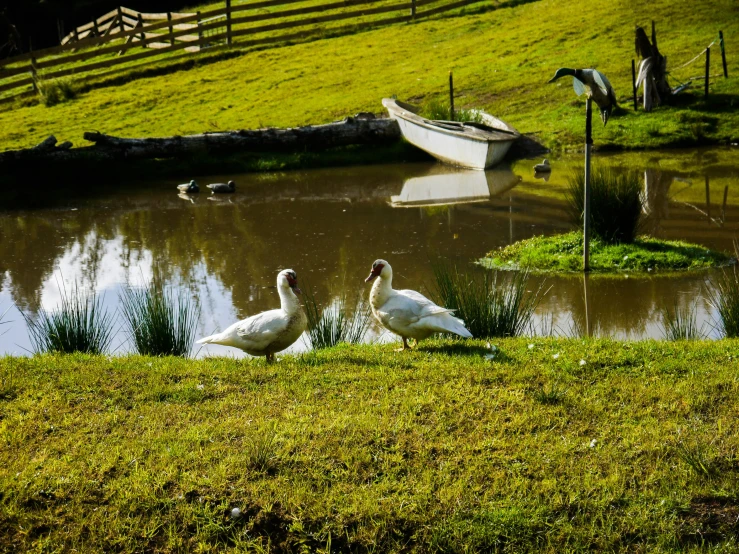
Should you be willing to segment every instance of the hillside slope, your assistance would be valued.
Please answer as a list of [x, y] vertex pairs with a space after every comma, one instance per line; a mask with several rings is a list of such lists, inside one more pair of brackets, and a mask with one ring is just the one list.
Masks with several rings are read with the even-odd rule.
[[[54, 133], [59, 140], [71, 140], [80, 146], [82, 133], [88, 129], [124, 136], [159, 136], [265, 126], [288, 126], [331, 121], [359, 111], [382, 112], [381, 97], [393, 95], [416, 100], [445, 94], [448, 70], [454, 70], [459, 106], [480, 106], [510, 122], [523, 132], [535, 134], [550, 147], [565, 148], [581, 144], [584, 101], [574, 95], [568, 78], [556, 84], [546, 84], [558, 66], [594, 66], [607, 74], [613, 84], [624, 110], [604, 128], [596, 125], [596, 145], [629, 148], [726, 141], [739, 137], [737, 58], [732, 52], [739, 52], [739, 5], [730, 0], [700, 2], [657, 0], [648, 4], [630, 0], [579, 2], [539, 0], [514, 7], [385, 28], [348, 36], [261, 51], [171, 74], [90, 91], [73, 101], [48, 108], [42, 105], [16, 106], [0, 113], [0, 149], [27, 147]], [[714, 39], [721, 27], [727, 39], [730, 79], [714, 78], [708, 103], [702, 99], [702, 83], [680, 98], [679, 107], [634, 114], [630, 99], [634, 23], [648, 26], [651, 18], [657, 22], [660, 49], [667, 54], [672, 68], [690, 59]], [[703, 72], [702, 58], [673, 75], [674, 84]], [[720, 56], [715, 46], [712, 73], [720, 73]]]

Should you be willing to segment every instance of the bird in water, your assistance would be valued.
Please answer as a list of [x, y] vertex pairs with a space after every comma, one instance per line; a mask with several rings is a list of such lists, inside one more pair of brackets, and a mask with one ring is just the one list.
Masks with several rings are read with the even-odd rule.
[[267, 362], [274, 362], [274, 354], [287, 348], [295, 342], [300, 337], [307, 327], [307, 318], [296, 295], [302, 293], [297, 285], [297, 275], [292, 269], [284, 269], [277, 275], [277, 288], [280, 298], [281, 305], [279, 309], [263, 312], [235, 323], [222, 332], [198, 340], [197, 344], [216, 344], [238, 348], [253, 356], [266, 356]]
[[453, 316], [453, 311], [437, 305], [416, 291], [408, 290], [393, 290], [392, 285], [392, 269], [389, 263], [381, 258], [373, 263], [371, 272], [365, 282], [377, 279], [373, 285], [370, 294], [370, 302], [372, 313], [381, 325], [402, 338], [403, 346], [400, 350], [411, 349], [406, 339], [411, 338], [417, 341], [427, 338], [435, 333], [453, 333], [466, 338], [471, 338], [472, 334], [466, 329], [462, 320]]
[[235, 185], [234, 181], [228, 181], [228, 183], [216, 183], [207, 185], [210, 190], [214, 193], [235, 193]]
[[199, 187], [195, 180], [191, 180], [190, 183], [185, 184], [181, 184], [177, 186], [178, 190], [182, 193], [190, 194], [199, 192]]
[[574, 89], [578, 96], [585, 93], [597, 104], [600, 110], [602, 119], [605, 126], [613, 110], [617, 105], [616, 95], [614, 90], [606, 76], [594, 69], [579, 69], [561, 68], [556, 71], [554, 76], [549, 82], [551, 83], [564, 76], [572, 76]]
[[551, 167], [549, 163], [548, 159], [544, 159], [542, 163], [534, 165], [533, 167], [534, 171], [538, 173], [542, 173], [551, 172]]

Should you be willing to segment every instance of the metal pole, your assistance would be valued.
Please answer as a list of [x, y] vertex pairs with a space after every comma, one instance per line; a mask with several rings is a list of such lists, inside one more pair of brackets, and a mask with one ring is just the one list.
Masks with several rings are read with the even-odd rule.
[[584, 190], [584, 242], [583, 265], [583, 272], [590, 272], [589, 261], [590, 223], [590, 198], [591, 194], [590, 185], [591, 173], [590, 164], [592, 140], [592, 99], [588, 97], [586, 103], [586, 134], [585, 157]]
[[710, 46], [706, 49], [706, 53], [705, 76], [705, 85], [704, 96], [706, 99], [708, 95], [709, 85], [710, 60]]
[[724, 77], [728, 79], [727, 65], [725, 51], [725, 47], [723, 33], [722, 31], [719, 31], [720, 44], [722, 59]]
[[584, 297], [585, 319], [585, 332], [587, 337], [591, 337], [591, 324], [589, 314], [588, 289], [589, 274], [585, 273], [583, 276], [583, 291]]
[[450, 69], [449, 76], [449, 84], [450, 106], [450, 120], [453, 121], [455, 120], [454, 95], [453, 74]]

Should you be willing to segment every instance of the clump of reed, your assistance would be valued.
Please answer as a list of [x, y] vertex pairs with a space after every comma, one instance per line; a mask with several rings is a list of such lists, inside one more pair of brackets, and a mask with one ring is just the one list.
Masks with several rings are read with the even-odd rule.
[[188, 357], [194, 342], [197, 325], [200, 317], [201, 309], [199, 302], [191, 296], [176, 292], [173, 287], [165, 285], [162, 278], [155, 276], [147, 286], [138, 288], [129, 286], [124, 288], [120, 296], [121, 310], [124, 320], [124, 328], [139, 354], [154, 356], [175, 356]]
[[38, 92], [41, 98], [41, 101], [45, 106], [50, 107], [73, 99], [77, 97], [77, 90], [72, 82], [64, 79], [46, 80], [38, 77], [35, 81]]
[[433, 97], [422, 106], [420, 114], [427, 119], [433, 120], [452, 121], [463, 122], [484, 123], [481, 115], [478, 110], [459, 108], [455, 107], [454, 113], [452, 117], [449, 103]]
[[666, 307], [662, 310], [661, 315], [663, 330], [663, 335], [666, 340], [674, 341], [683, 340], [697, 340], [704, 337], [703, 330], [697, 326], [697, 317], [696, 308], [693, 304], [681, 308], [676, 301], [672, 309]]
[[308, 334], [311, 348], [315, 350], [332, 347], [342, 343], [357, 344], [362, 342], [369, 327], [371, 318], [371, 310], [369, 304], [359, 295], [352, 297], [343, 291], [332, 303], [325, 307], [320, 306], [310, 286], [305, 286], [304, 299], [308, 324]]
[[113, 315], [103, 308], [103, 298], [91, 293], [84, 293], [76, 283], [69, 292], [63, 286], [61, 304], [56, 310], [49, 312], [41, 308], [35, 317], [24, 313], [23, 316], [27, 324], [32, 345], [36, 352], [51, 352], [70, 353], [79, 352], [93, 354], [103, 353], [110, 345], [113, 335]]
[[528, 291], [529, 281], [529, 272], [517, 272], [507, 279], [500, 278], [498, 272], [480, 271], [462, 273], [456, 267], [443, 263], [435, 263], [433, 267], [437, 295], [444, 306], [455, 311], [455, 315], [463, 320], [467, 328], [475, 338], [488, 338], [521, 336], [530, 328], [534, 312], [546, 291], [542, 282], [535, 290]]
[[731, 271], [722, 271], [718, 276], [711, 279], [711, 287], [708, 288], [707, 293], [708, 301], [718, 313], [717, 327], [723, 336], [730, 338], [734, 338], [739, 337], [739, 277], [735, 266]]
[[[638, 172], [631, 170], [617, 171], [609, 167], [593, 166], [591, 176], [590, 224], [592, 233], [608, 244], [633, 243], [639, 231], [643, 206], [641, 191], [642, 187], [641, 178]], [[574, 225], [581, 227], [583, 223], [584, 211], [584, 170], [578, 169], [570, 176], [566, 193], [567, 211]]]

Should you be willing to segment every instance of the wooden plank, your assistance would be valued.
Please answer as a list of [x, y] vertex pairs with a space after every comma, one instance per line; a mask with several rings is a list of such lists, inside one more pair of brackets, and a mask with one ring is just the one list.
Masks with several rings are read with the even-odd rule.
[[[34, 55], [39, 59], [43, 57], [60, 54], [66, 52], [107, 43], [112, 39], [104, 37], [94, 37], [83, 40], [78, 43], [68, 44], [52, 47], [46, 49], [34, 51]], [[5, 60], [2, 64], [6, 67], [21, 62], [29, 60], [31, 56], [28, 52]], [[167, 20], [153, 23], [146, 26], [146, 30], [152, 30], [164, 28], [168, 26]], [[222, 8], [203, 13], [203, 15], [212, 16], [224, 15], [225, 10]], [[138, 34], [141, 31], [131, 30], [121, 34], [116, 39]], [[190, 22], [197, 23], [199, 15], [195, 14], [180, 23]], [[110, 25], [100, 27], [101, 31], [110, 27]], [[0, 72], [0, 78], [2, 78], [2, 72]]]
[[[295, 21], [284, 22], [245, 29], [240, 30], [238, 35], [236, 30], [232, 36], [242, 36], [248, 34], [255, 34], [272, 31], [319, 24], [327, 22], [358, 18], [362, 16], [392, 12], [409, 9], [410, 4], [404, 1], [404, 3], [357, 11], [353, 11], [325, 16], [302, 19]], [[234, 23], [239, 22], [241, 19], [233, 19]], [[407, 15], [403, 18], [408, 19]], [[474, 1], [472, 0], [463, 0], [466, 1]]]
[[[239, 42], [240, 47], [256, 46], [261, 45], [283, 42], [310, 37], [328, 30], [338, 33], [345, 31], [350, 32], [356, 30], [356, 25], [348, 25], [329, 29], [316, 28], [300, 32]], [[406, 14], [401, 16], [391, 18], [387, 18], [366, 23], [367, 27], [384, 25], [388, 25], [396, 23], [407, 22], [411, 20], [410, 16]], [[243, 36], [253, 34], [253, 29], [243, 29], [232, 32], [234, 36]]]
[[196, 24], [174, 24], [173, 27], [176, 30], [196, 30], [198, 29], [198, 25]]
[[124, 7], [120, 7], [121, 11], [125, 14], [130, 16], [136, 19], [138, 19], [138, 17], [140, 12]]
[[123, 15], [122, 18], [125, 24], [128, 26], [134, 27], [138, 24], [138, 20], [133, 18], [128, 17], [127, 15]]
[[428, 17], [436, 14], [441, 13], [472, 4], [480, 2], [480, 0], [459, 0], [459, 1], [444, 5], [425, 11], [417, 12], [417, 17]]
[[234, 24], [243, 23], [254, 22], [287, 17], [331, 10], [335, 9], [339, 9], [343, 7], [372, 4], [384, 1], [385, 0], [342, 0], [342, 1], [301, 8], [263, 14], [258, 14], [249, 16], [237, 17], [232, 20]]
[[[69, 56], [55, 59], [37, 64], [40, 69], [46, 69], [60, 65], [80, 61], [84, 61], [107, 54], [118, 52], [122, 46], [114, 45], [96, 50], [82, 52]], [[24, 72], [19, 69], [0, 71], [0, 79]], [[116, 33], [116, 38], [126, 37], [142, 33], [140, 29], [135, 29], [122, 33]], [[222, 27], [222, 22], [215, 22], [212, 24], [203, 26], [202, 30], [218, 29]], [[189, 30], [175, 31], [171, 36], [176, 37], [189, 35]], [[146, 45], [148, 41], [154, 42], [157, 39], [147, 39], [140, 42], [139, 45]], [[145, 27], [146, 31], [152, 27]], [[166, 20], [163, 26], [167, 26]]]
[[[47, 73], [44, 78], [58, 78], [71, 75], [87, 73], [99, 69], [106, 68], [154, 56], [161, 55], [162, 50], [145, 50], [145, 51], [127, 55], [126, 57], [115, 58], [99, 62], [74, 67]], [[192, 46], [194, 43], [185, 42], [181, 42], [164, 49], [170, 51], [181, 50]], [[121, 48], [119, 46], [114, 49]]]
[[[0, 86], [0, 92], [11, 90], [22, 87], [32, 86], [34, 81], [31, 77], [21, 80], [15, 81], [1, 85]], [[27, 69], [25, 73], [29, 73]]]

